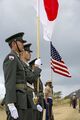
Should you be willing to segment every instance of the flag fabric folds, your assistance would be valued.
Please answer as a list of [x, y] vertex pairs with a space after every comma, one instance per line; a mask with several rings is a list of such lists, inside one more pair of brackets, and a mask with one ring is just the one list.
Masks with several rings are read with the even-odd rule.
[[[43, 39], [47, 41], [51, 41], [52, 36], [54, 29], [55, 24], [55, 20], [57, 16], [58, 12], [58, 6], [54, 4], [57, 3], [58, 5], [58, 2], [56, 2], [55, 1], [56, 1], [58, 0], [33, 0], [34, 1], [33, 5], [37, 13], [37, 5], [38, 5], [38, 9], [39, 13], [37, 14], [40, 18], [40, 21], [42, 25], [43, 29]], [[37, 3], [37, 2], [39, 2], [39, 6]], [[53, 3], [50, 1], [54, 1]]]
[[51, 54], [51, 68], [54, 72], [67, 77], [71, 77], [70, 73], [69, 72], [67, 67], [62, 59], [62, 58], [59, 54], [58, 52], [52, 44], [52, 42], [50, 42]]
[[[40, 21], [41, 21], [43, 28], [43, 38], [44, 38], [44, 40], [46, 40], [46, 41], [51, 41], [52, 35], [54, 30], [54, 26], [55, 26], [55, 20], [57, 16], [57, 14], [56, 17], [54, 15], [51, 14], [56, 12], [58, 14], [58, 9], [56, 11], [54, 11], [55, 9], [51, 9], [52, 7], [54, 7], [54, 5], [53, 2], [51, 3], [51, 0], [46, 0], [46, 1], [45, 0], [40, 0]], [[55, 1], [55, 0], [52, 0], [52, 1]], [[52, 18], [55, 18], [52, 20]], [[47, 7], [47, 5], [49, 6]], [[48, 11], [50, 9], [50, 11]], [[52, 12], [53, 10], [54, 12]], [[49, 1], [47, 2], [47, 1]], [[48, 4], [49, 4], [49, 5]]]
[[57, 0], [44, 0], [44, 5], [47, 16], [49, 21], [52, 21], [56, 19], [58, 11], [58, 5], [59, 7], [58, 2]]

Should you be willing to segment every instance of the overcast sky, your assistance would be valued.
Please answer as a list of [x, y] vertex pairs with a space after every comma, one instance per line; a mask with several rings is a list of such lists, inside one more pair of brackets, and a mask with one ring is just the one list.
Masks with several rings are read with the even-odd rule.
[[[62, 57], [68, 68], [72, 76], [72, 78], [67, 78], [59, 75], [53, 72], [52, 75], [54, 90], [55, 91], [62, 91], [63, 96], [68, 94], [71, 92], [80, 88], [80, 54], [79, 56], [80, 48], [80, 0], [59, 0], [59, 11], [58, 16], [56, 20], [54, 32], [52, 38], [52, 40], [53, 44], [58, 51]], [[2, 65], [4, 59], [10, 50], [8, 46], [5, 42], [5, 39], [11, 35], [15, 34], [15, 33], [23, 31], [25, 33], [24, 37], [27, 41], [32, 43], [32, 47], [31, 47], [33, 51], [32, 55], [32, 59], [36, 57], [36, 13], [33, 7], [32, 6], [32, 0], [0, 0], [0, 84], [4, 84], [3, 72]], [[41, 79], [42, 77], [43, 84], [45, 84], [45, 82], [51, 78], [51, 74], [50, 63], [49, 64], [50, 58], [50, 52], [49, 47], [50, 49], [49, 42], [43, 40], [42, 33], [42, 27], [41, 25], [40, 40], [40, 54], [42, 61], [43, 65], [42, 66], [42, 74]]]

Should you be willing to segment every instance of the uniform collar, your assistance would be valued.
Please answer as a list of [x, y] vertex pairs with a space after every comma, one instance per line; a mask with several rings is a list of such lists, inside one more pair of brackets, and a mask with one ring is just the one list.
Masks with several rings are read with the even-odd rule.
[[27, 62], [25, 62], [28, 67], [29, 65], [29, 63]]
[[19, 58], [19, 53], [13, 50], [10, 52], [14, 52]]

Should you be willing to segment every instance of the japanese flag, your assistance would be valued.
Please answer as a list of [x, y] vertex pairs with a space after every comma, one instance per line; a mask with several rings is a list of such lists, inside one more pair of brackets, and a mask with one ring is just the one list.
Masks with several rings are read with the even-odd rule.
[[[51, 41], [51, 38], [53, 33], [55, 22], [56, 16], [57, 18], [58, 10], [58, 5], [59, 7], [58, 2], [57, 0], [34, 0], [35, 4], [34, 2], [36, 11], [38, 10], [38, 14], [36, 15], [40, 16], [40, 20], [42, 24], [43, 28], [43, 38], [48, 41]], [[39, 2], [39, 4], [36, 3]]]

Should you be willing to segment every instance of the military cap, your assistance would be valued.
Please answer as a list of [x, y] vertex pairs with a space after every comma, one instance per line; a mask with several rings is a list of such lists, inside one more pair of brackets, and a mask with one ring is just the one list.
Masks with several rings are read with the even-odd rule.
[[23, 40], [23, 37], [24, 33], [22, 32], [19, 33], [15, 34], [6, 39], [5, 42], [8, 42], [9, 44], [13, 41], [20, 41], [24, 43], [27, 41]]
[[45, 83], [53, 83], [51, 82], [53, 81], [49, 80]]
[[33, 59], [33, 60], [29, 62], [30, 67], [31, 66], [35, 64], [35, 60], [37, 60], [37, 58]]
[[24, 50], [27, 51], [32, 52], [32, 50], [30, 50], [30, 46], [33, 44], [29, 43], [28, 44], [24, 44]]
[[53, 81], [49, 80], [47, 82], [46, 80], [45, 86], [50, 85], [50, 87], [52, 87], [53, 89], [52, 82]]

